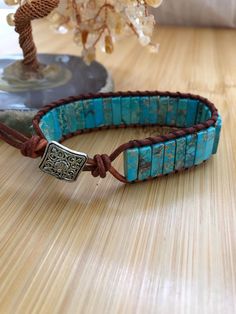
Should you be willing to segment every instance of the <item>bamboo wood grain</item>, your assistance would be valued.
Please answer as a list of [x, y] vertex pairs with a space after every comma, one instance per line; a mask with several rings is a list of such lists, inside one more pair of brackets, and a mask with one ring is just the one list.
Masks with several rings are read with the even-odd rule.
[[[159, 313], [235, 313], [236, 307], [236, 140], [235, 132], [236, 114], [236, 31], [228, 30], [162, 27], [155, 33], [155, 40], [161, 43], [160, 54], [153, 55], [140, 48], [135, 39], [125, 39], [117, 44], [115, 53], [111, 57], [98, 53], [98, 60], [109, 68], [116, 82], [116, 90], [167, 90], [197, 93], [210, 98], [221, 112], [224, 125], [218, 154], [209, 161], [196, 169], [150, 182], [132, 185], [124, 185], [116, 181], [110, 176], [103, 180], [93, 178], [87, 173], [82, 174], [76, 183], [70, 184], [60, 182], [41, 173], [38, 169], [38, 160], [31, 160], [23, 157], [14, 149], [0, 141], [0, 313]], [[67, 141], [68, 146], [91, 154], [111, 151], [121, 143], [131, 138], [148, 136], [152, 129], [104, 131], [76, 137]], [[78, 48], [71, 42], [70, 35], [54, 35], [45, 23], [37, 23], [34, 28], [38, 51], [79, 54]], [[17, 52], [17, 40], [12, 32], [12, 40], [1, 38], [1, 54]], [[118, 159], [116, 166], [122, 168], [122, 160]]]

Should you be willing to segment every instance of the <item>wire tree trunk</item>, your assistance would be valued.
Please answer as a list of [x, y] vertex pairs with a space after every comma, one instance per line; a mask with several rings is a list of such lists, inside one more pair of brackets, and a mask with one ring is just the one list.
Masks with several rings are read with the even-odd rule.
[[37, 50], [33, 39], [31, 22], [36, 19], [42, 18], [47, 16], [54, 9], [59, 5], [59, 0], [34, 0], [30, 2], [27, 2], [19, 7], [16, 12], [14, 17], [15, 25], [15, 29], [19, 36], [19, 43], [21, 48], [23, 52], [23, 64], [31, 71], [36, 73], [39, 68], [40, 64], [37, 58]]

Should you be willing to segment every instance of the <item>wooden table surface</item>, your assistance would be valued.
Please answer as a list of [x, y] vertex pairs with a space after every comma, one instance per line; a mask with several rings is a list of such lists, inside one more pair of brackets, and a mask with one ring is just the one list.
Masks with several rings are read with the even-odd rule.
[[[135, 39], [125, 39], [117, 44], [115, 53], [109, 57], [99, 52], [98, 60], [108, 67], [114, 77], [117, 90], [167, 90], [197, 93], [209, 98], [215, 103], [222, 115], [224, 124], [219, 151], [210, 161], [195, 169], [149, 182], [125, 186], [110, 176], [105, 179], [95, 179], [87, 173], [83, 174], [75, 184], [66, 184], [41, 173], [38, 169], [39, 160], [32, 160], [22, 157], [18, 151], [2, 142], [0, 148], [0, 313], [126, 313], [228, 313], [236, 313], [236, 138], [235, 134], [236, 118], [236, 30], [161, 27], [155, 34], [155, 38], [161, 45], [159, 54], [152, 55], [138, 45]], [[67, 141], [68, 146], [93, 154], [97, 152], [110, 152], [119, 144], [131, 138], [148, 136], [148, 130], [113, 130], [84, 135]], [[33, 27], [39, 52], [50, 52], [79, 54], [79, 50], [72, 42], [69, 35], [53, 35], [46, 24], [40, 23]], [[1, 54], [19, 51], [13, 29], [11, 34], [1, 39]], [[121, 168], [121, 158], [116, 165]]]

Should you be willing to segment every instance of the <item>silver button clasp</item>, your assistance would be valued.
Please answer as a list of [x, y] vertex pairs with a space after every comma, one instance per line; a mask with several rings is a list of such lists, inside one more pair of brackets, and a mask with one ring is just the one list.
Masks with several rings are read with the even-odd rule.
[[87, 161], [88, 157], [85, 153], [74, 151], [64, 146], [59, 143], [54, 141], [50, 141], [47, 145], [39, 167], [42, 171], [55, 177], [58, 179], [68, 181], [76, 181], [79, 175]]

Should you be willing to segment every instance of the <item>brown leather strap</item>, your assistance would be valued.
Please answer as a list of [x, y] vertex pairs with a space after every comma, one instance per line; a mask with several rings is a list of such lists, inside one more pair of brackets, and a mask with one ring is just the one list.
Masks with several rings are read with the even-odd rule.
[[47, 144], [47, 140], [37, 135], [33, 135], [30, 139], [21, 133], [9, 127], [2, 123], [0, 123], [0, 138], [6, 142], [10, 145], [20, 150], [23, 155], [28, 157], [35, 158], [36, 158], [42, 155], [44, 151]]

